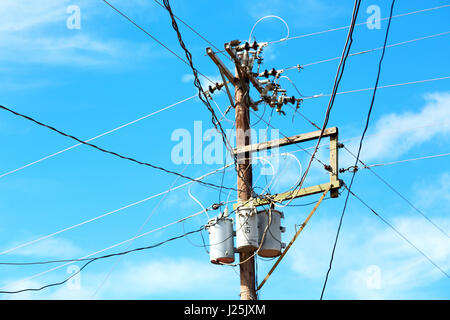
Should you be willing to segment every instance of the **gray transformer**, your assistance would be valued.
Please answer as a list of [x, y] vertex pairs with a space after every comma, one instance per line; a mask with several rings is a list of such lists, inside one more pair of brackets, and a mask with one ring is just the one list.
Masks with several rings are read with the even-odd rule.
[[216, 217], [209, 220], [205, 228], [209, 232], [210, 254], [210, 261], [215, 264], [224, 264], [233, 263], [235, 259], [234, 256], [234, 244], [233, 221], [231, 218], [223, 217]]
[[[258, 252], [258, 256], [270, 258], [280, 256], [283, 248], [286, 246], [281, 240], [281, 233], [286, 230], [281, 226], [281, 218], [285, 218], [284, 217], [283, 213], [277, 210], [271, 209], [273, 210], [266, 210], [258, 211], [257, 217], [258, 225], [258, 229], [259, 243], [262, 244]], [[269, 214], [271, 215], [271, 219], [269, 219]], [[270, 220], [270, 225], [268, 225]], [[266, 231], [267, 225], [268, 227]]]
[[257, 250], [259, 246], [258, 231], [258, 224], [256, 210], [254, 207], [243, 207], [236, 210], [236, 243], [238, 252], [253, 252]]

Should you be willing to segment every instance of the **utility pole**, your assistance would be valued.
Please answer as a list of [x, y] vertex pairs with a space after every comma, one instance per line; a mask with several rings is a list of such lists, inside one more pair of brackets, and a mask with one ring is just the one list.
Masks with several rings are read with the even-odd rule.
[[[286, 115], [282, 109], [288, 104], [297, 105], [294, 111], [304, 99], [293, 96], [287, 96], [287, 90], [282, 88], [278, 81], [286, 69], [275, 69], [260, 71], [261, 64], [263, 60], [262, 50], [269, 43], [242, 43], [237, 39], [223, 45], [235, 67], [234, 75], [220, 59], [210, 47], [205, 50], [207, 54], [217, 66], [222, 77], [223, 83], [216, 83], [208, 88], [209, 96], [224, 86], [231, 106], [235, 108], [236, 148], [231, 151], [236, 158], [237, 174], [237, 202], [233, 206], [236, 213], [236, 249], [232, 241], [225, 241], [233, 237], [233, 226], [225, 227], [227, 223], [233, 223], [225, 220], [216, 220], [218, 227], [210, 226], [210, 243], [216, 243], [212, 248], [216, 249], [210, 258], [212, 263], [219, 264], [234, 261], [234, 250], [239, 251], [240, 282], [240, 294], [241, 300], [258, 300], [255, 278], [255, 260], [256, 254], [261, 254], [263, 245], [268, 246], [281, 257], [277, 264], [282, 258], [283, 243], [279, 240], [274, 242], [266, 241], [265, 234], [267, 228], [263, 229], [259, 224], [257, 207], [271, 205], [322, 192], [323, 196], [317, 205], [329, 191], [332, 199], [338, 197], [342, 182], [338, 177], [338, 129], [334, 127], [269, 141], [251, 144], [250, 115], [250, 107], [257, 113], [259, 104], [264, 103], [282, 115]], [[252, 164], [251, 157], [252, 153], [313, 140], [330, 137], [330, 158], [328, 164], [320, 161], [326, 171], [330, 172], [330, 181], [309, 187], [297, 186], [293, 189], [266, 197], [255, 196], [252, 185]], [[278, 224], [270, 225], [272, 238], [281, 239], [282, 227]], [[260, 99], [255, 102], [249, 95], [250, 83], [259, 94]], [[234, 102], [227, 84], [233, 85], [235, 89]], [[257, 72], [252, 71], [254, 63], [258, 63]], [[261, 210], [262, 215], [267, 211]], [[261, 285], [268, 279], [269, 274]]]
[[[235, 115], [236, 137], [236, 147], [240, 148], [251, 144], [250, 127], [249, 96], [248, 92], [249, 88], [249, 81], [247, 77], [236, 68], [236, 77], [238, 80], [235, 85]], [[239, 252], [240, 264], [240, 294], [241, 300], [257, 300], [255, 284], [255, 264], [253, 252]], [[252, 198], [252, 176], [251, 153], [248, 152], [238, 156], [237, 168], [238, 172], [237, 176], [238, 202], [245, 203]]]

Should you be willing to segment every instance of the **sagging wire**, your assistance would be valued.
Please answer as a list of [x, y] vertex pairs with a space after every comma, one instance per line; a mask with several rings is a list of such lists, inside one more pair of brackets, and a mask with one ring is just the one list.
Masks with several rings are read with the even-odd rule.
[[133, 249], [125, 251], [92, 258], [76, 259], [55, 260], [51, 261], [43, 261], [27, 263], [1, 263], [7, 265], [28, 265], [45, 264], [65, 262], [87, 261], [79, 270], [68, 277], [64, 280], [59, 282], [53, 283], [37, 288], [29, 288], [13, 291], [0, 291], [0, 294], [15, 294], [23, 292], [32, 291], [40, 291], [45, 289], [51, 287], [62, 285], [66, 283], [78, 274], [90, 264], [98, 260], [109, 258], [116, 256], [120, 256], [128, 254], [134, 252], [146, 250], [155, 248], [160, 246], [168, 242], [183, 238], [190, 234], [196, 233], [201, 231], [204, 227], [200, 227], [202, 228], [196, 230], [185, 233], [181, 235], [177, 236], [171, 238], [153, 245]]

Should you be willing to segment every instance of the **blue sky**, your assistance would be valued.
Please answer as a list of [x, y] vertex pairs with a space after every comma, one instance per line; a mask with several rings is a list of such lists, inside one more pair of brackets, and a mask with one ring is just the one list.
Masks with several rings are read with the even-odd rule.
[[[0, 103], [86, 140], [196, 94], [189, 68], [99, 0], [27, 1], [4, 0], [0, 4]], [[73, 145], [73, 141], [2, 111], [0, 117], [0, 213], [0, 252], [123, 207], [186, 182], [173, 176], [101, 153], [83, 145], [8, 175], [3, 174]], [[39, 292], [0, 297], [31, 299], [238, 299], [239, 278], [234, 268], [211, 265], [198, 234], [152, 250], [94, 263], [81, 273], [80, 286], [63, 286]], [[450, 282], [445, 276], [355, 199], [350, 198], [325, 297], [329, 299], [450, 299]], [[450, 93], [448, 80], [382, 89], [378, 91], [361, 159], [370, 165], [449, 152]], [[228, 40], [247, 39], [254, 23], [266, 14], [278, 15], [288, 23], [291, 37], [349, 25], [353, 1], [271, 1], [249, 2], [171, 1], [174, 12], [221, 49]], [[27, 261], [83, 257], [197, 212], [202, 208], [188, 196], [188, 190], [185, 186], [164, 196], [146, 201], [68, 231], [0, 256], [0, 261]], [[344, 198], [340, 197], [323, 203], [282, 263], [259, 294], [262, 299], [319, 299]], [[171, 152], [176, 143], [170, 137], [176, 129], [194, 130], [194, 121], [202, 121], [203, 131], [212, 128], [209, 111], [198, 100], [193, 99], [95, 140], [99, 146], [196, 177], [220, 168], [219, 164], [193, 164], [188, 166], [172, 163]], [[353, 190], [448, 273], [450, 268], [450, 244], [447, 238], [367, 170], [361, 170], [356, 177]], [[447, 157], [429, 159], [373, 169], [445, 231], [450, 230], [450, 174]], [[379, 85], [386, 85], [450, 76], [449, 34], [387, 49]], [[341, 30], [270, 45], [265, 51], [264, 68], [283, 68], [335, 57], [341, 54], [347, 32]], [[338, 95], [328, 126], [339, 126], [340, 140], [354, 152], [364, 125], [372, 91]], [[110, 1], [173, 50], [183, 56], [167, 12], [151, 0]], [[388, 43], [395, 43], [449, 31], [449, 7], [393, 19]], [[67, 266], [29, 279], [51, 267], [2, 267], [0, 282], [4, 290], [37, 287], [66, 278], [72, 271]], [[305, 96], [330, 93], [338, 61], [308, 66], [300, 72], [293, 70], [286, 73]], [[339, 91], [368, 88], [374, 85], [380, 51], [349, 58]], [[180, 30], [199, 70], [213, 79], [219, 79], [217, 68], [205, 54], [208, 44], [180, 24]], [[159, 230], [132, 242], [131, 247], [149, 245], [199, 227], [208, 221], [203, 214], [179, 224]], [[355, 28], [353, 52], [381, 47], [387, 22], [383, 21], [380, 29], [369, 30], [365, 25]], [[315, 130], [298, 115], [292, 120], [292, 109], [284, 116], [274, 114], [270, 122], [287, 136]], [[299, 170], [294, 160], [283, 159], [271, 192], [283, 192], [296, 182]], [[258, 41], [278, 40], [287, 34], [284, 25], [279, 20], [265, 20], [256, 27], [253, 34]], [[288, 242], [312, 206], [285, 208], [283, 241]], [[321, 125], [328, 98], [304, 100], [301, 110], [307, 117]], [[397, 0], [394, 15], [444, 5], [447, 1]], [[219, 200], [217, 191], [194, 184], [190, 190], [205, 207]], [[66, 25], [70, 4], [81, 7], [81, 28], [69, 30]], [[307, 184], [326, 182], [327, 177], [319, 166], [313, 166]], [[258, 276], [261, 280], [274, 262], [258, 259]], [[358, 22], [365, 22], [370, 15], [365, 11], [374, 1], [363, 1]], [[340, 150], [340, 167], [348, 167], [354, 161], [345, 151]], [[390, 1], [377, 1], [383, 18], [389, 15]], [[231, 168], [225, 175], [225, 186], [234, 187], [236, 177]], [[228, 105], [225, 93], [213, 97], [223, 111]], [[264, 188], [267, 182], [258, 174], [260, 167], [255, 165], [256, 186]], [[220, 184], [221, 174], [209, 176], [205, 181]], [[295, 200], [294, 204], [309, 203], [318, 196]], [[308, 157], [298, 151], [295, 156], [305, 165]], [[235, 199], [236, 195], [225, 192], [220, 200]], [[283, 84], [291, 95], [296, 93], [287, 80]], [[115, 252], [128, 248], [128, 243], [105, 252]], [[320, 159], [327, 159], [327, 150], [319, 151]], [[351, 174], [345, 173], [340, 177], [348, 182]], [[254, 127], [265, 130], [264, 122]], [[231, 129], [230, 123], [223, 122], [225, 129]], [[297, 151], [295, 146], [282, 151]], [[380, 281], [370, 286], [375, 276]]]

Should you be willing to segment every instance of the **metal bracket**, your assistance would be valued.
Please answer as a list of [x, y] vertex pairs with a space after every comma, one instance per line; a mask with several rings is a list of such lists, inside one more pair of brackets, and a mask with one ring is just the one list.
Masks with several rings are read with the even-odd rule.
[[[330, 137], [330, 164], [329, 162], [330, 181], [326, 183], [320, 184], [315, 186], [307, 187], [274, 195], [270, 199], [258, 198], [249, 200], [245, 205], [259, 206], [264, 205], [268, 205], [271, 201], [280, 203], [287, 200], [306, 196], [323, 192], [328, 189], [330, 190], [330, 195], [333, 199], [339, 196], [339, 190], [343, 184], [338, 176], [339, 172], [338, 161], [338, 127], [333, 127], [324, 130], [322, 137]], [[317, 130], [317, 131], [295, 135], [295, 136], [270, 141], [256, 144], [248, 145], [244, 147], [232, 150], [235, 155], [239, 155], [256, 152], [289, 145], [318, 139], [321, 135], [321, 130]], [[235, 208], [238, 206], [235, 203]]]

